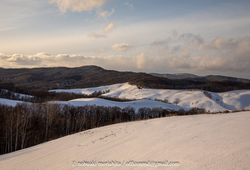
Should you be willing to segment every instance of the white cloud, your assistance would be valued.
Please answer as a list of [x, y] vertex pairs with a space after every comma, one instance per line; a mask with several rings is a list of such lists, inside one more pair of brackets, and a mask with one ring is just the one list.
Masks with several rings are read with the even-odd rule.
[[7, 58], [6, 59], [7, 62], [11, 62], [18, 63], [20, 65], [31, 65], [38, 64], [42, 61], [41, 60], [39, 57], [33, 56], [29, 56], [17, 54], [15, 54]]
[[[110, 0], [51, 0], [50, 3], [51, 4], [56, 4], [61, 12], [61, 13], [65, 13], [69, 10], [72, 10], [70, 11], [74, 12], [90, 11], [94, 10], [96, 11], [96, 15], [100, 18], [106, 19], [112, 15], [115, 11], [112, 7], [111, 11], [103, 11], [102, 9], [103, 5], [109, 1]], [[89, 21], [88, 19], [87, 21]]]
[[103, 18], [106, 19], [112, 15], [115, 11], [112, 7], [112, 9], [109, 13], [109, 11], [97, 11], [98, 16]]
[[2, 63], [4, 67], [21, 67], [25, 66], [28, 67], [51, 66], [79, 66], [79, 64], [81, 65], [83, 61], [85, 61], [86, 58], [84, 56], [80, 55], [72, 55], [64, 54], [52, 55], [45, 53], [38, 53], [34, 55], [25, 55], [21, 54], [7, 55], [1, 54], [0, 57], [1, 65]]
[[245, 37], [237, 39], [231, 39], [223, 37], [218, 37], [214, 40], [212, 42], [208, 42], [202, 46], [201, 51], [210, 54], [206, 57], [202, 57], [201, 59], [201, 63], [199, 66], [200, 69], [206, 69], [204, 70], [211, 69], [229, 71], [243, 72], [245, 71], [250, 72], [250, 38], [249, 36], [245, 36]]
[[136, 65], [138, 69], [141, 69], [145, 67], [145, 63], [146, 63], [144, 55], [144, 53], [140, 53], [142, 54], [136, 56]]
[[89, 33], [88, 36], [91, 37], [99, 39], [102, 38], [107, 38], [108, 34], [113, 30], [115, 29], [115, 25], [112, 23], [111, 23], [106, 27], [102, 27], [100, 28], [104, 31], [99, 33], [93, 32]]
[[[250, 37], [247, 36], [243, 38], [235, 39], [231, 39], [223, 37], [218, 37], [211, 41], [206, 41], [198, 35], [190, 34], [183, 34], [176, 38], [170, 37], [164, 40], [159, 40], [155, 41], [151, 44], [150, 49], [151, 55], [157, 54], [154, 52], [157, 51], [159, 57], [163, 59], [162, 62], [168, 67], [174, 69], [186, 70], [195, 71], [207, 71], [238, 72], [250, 72]], [[175, 45], [178, 44], [178, 46]]]
[[100, 8], [109, 0], [51, 0], [50, 3], [52, 4], [56, 3], [59, 9], [62, 13], [66, 13], [68, 9], [69, 9], [74, 12], [88, 11], [92, 11], [94, 9]]
[[0, 67], [10, 68], [31, 67], [54, 67], [58, 66], [75, 67], [86, 65], [98, 65], [105, 68], [109, 68], [113, 69], [122, 70], [120, 69], [127, 70], [132, 70], [137, 68], [137, 63], [133, 61], [133, 56], [129, 57], [125, 57], [120, 55], [112, 55], [101, 57], [96, 56], [86, 57], [82, 55], [72, 55], [64, 54], [52, 55], [45, 53], [38, 53], [34, 55], [25, 55], [21, 54], [7, 55], [0, 53]]
[[128, 3], [130, 2], [126, 2], [123, 4], [127, 6], [131, 9], [135, 8], [134, 7], [133, 4]]
[[114, 29], [115, 29], [116, 26], [112, 23], [111, 23], [106, 27], [101, 27], [103, 31], [103, 32], [108, 33]]
[[116, 51], [122, 51], [122, 52], [126, 51], [132, 47], [128, 45], [130, 44], [121, 43], [123, 44], [116, 44], [112, 46], [112, 49]]

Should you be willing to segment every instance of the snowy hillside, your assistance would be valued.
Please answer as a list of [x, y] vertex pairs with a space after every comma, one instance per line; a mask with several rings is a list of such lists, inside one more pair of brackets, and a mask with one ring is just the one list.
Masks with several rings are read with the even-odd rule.
[[211, 95], [211, 99], [205, 95], [204, 95], [203, 91], [199, 90], [192, 91], [190, 90], [170, 90], [160, 89], [162, 90], [154, 89], [149, 89], [145, 88], [143, 89], [139, 89], [135, 86], [130, 85], [128, 83], [124, 83], [118, 84], [108, 86], [104, 86], [93, 88], [78, 89], [60, 90], [52, 90], [58, 92], [70, 92], [77, 93], [90, 94], [96, 91], [103, 91], [110, 90], [110, 92], [104, 95], [111, 97], [115, 97], [116, 96], [120, 98], [137, 99], [166, 99], [172, 103], [176, 98], [180, 98], [180, 103], [177, 105], [185, 109], [190, 109], [194, 107], [204, 108], [213, 112], [218, 111], [231, 110], [235, 110], [250, 109], [250, 90], [240, 90], [221, 93], [207, 92]]
[[69, 101], [59, 101], [55, 103], [62, 104], [69, 104], [75, 106], [82, 106], [87, 104], [89, 105], [93, 105], [111, 107], [117, 106], [123, 109], [124, 108], [130, 106], [136, 109], [136, 111], [140, 108], [146, 107], [149, 108], [161, 107], [165, 109], [176, 110], [182, 109], [182, 107], [171, 104], [164, 103], [162, 102], [147, 100], [143, 100], [127, 102], [119, 102], [107, 100], [96, 98], [80, 98], [82, 99], [77, 99]]
[[[239, 90], [220, 93], [209, 92], [205, 92], [200, 90], [177, 90], [155, 89], [147, 89], [149, 88], [138, 89], [137, 86], [131, 85], [127, 83], [122, 83], [108, 86], [104, 86], [93, 88], [75, 89], [51, 90], [57, 92], [68, 92], [84, 94], [91, 94], [96, 91], [105, 91], [109, 90], [109, 92], [103, 95], [110, 97], [115, 97], [131, 99], [138, 99], [137, 101], [127, 102], [117, 102], [103, 99], [95, 98], [88, 98], [76, 99], [69, 101], [62, 102], [56, 101], [55, 102], [63, 104], [70, 104], [76, 106], [92, 105], [105, 106], [117, 106], [123, 108], [129, 106], [134, 107], [136, 110], [143, 107], [153, 108], [156, 107], [161, 107], [165, 109], [179, 110], [180, 109], [188, 110], [195, 107], [204, 108], [208, 111], [215, 112], [229, 110], [235, 110], [250, 109], [250, 90]], [[0, 99], [0, 103], [9, 105], [13, 106], [21, 102], [17, 101], [4, 99]], [[157, 101], [154, 101], [154, 99], [168, 100], [171, 103], [177, 98], [181, 99], [178, 105], [165, 103]]]
[[[100, 167], [97, 163], [109, 161], [119, 162], [125, 166], [121, 169], [151, 169], [154, 167], [142, 166], [144, 167], [126, 166], [129, 161], [160, 162], [158, 161], [179, 162], [179, 166], [175, 167], [159, 167], [159, 169], [164, 169], [168, 168], [173, 169], [225, 169], [229, 170], [236, 169], [250, 169], [249, 158], [250, 160], [250, 135], [249, 131], [250, 127], [250, 112], [238, 112], [240, 113], [218, 114], [210, 114], [186, 116], [178, 116], [117, 124], [89, 130], [38, 145], [36, 146], [0, 156], [0, 167], [5, 170], [16, 169], [22, 170], [39, 169], [120, 169], [122, 167]], [[88, 167], [84, 166], [84, 160], [86, 166], [87, 162], [94, 161], [93, 167]]]
[[10, 106], [16, 106], [19, 102], [19, 104], [28, 103], [26, 102], [16, 100], [12, 100], [1, 98], [0, 99], [0, 104]]

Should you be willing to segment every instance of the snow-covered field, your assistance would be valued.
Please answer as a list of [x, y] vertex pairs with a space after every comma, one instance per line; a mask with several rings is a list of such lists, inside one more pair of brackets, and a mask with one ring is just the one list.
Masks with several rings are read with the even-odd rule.
[[0, 104], [9, 106], [13, 106], [13, 107], [17, 105], [19, 102], [19, 104], [28, 103], [26, 102], [16, 100], [12, 100], [1, 98], [0, 99]]
[[[0, 156], [0, 168], [6, 170], [17, 169], [21, 170], [40, 169], [118, 169], [154, 169], [156, 167], [141, 166], [143, 167], [130, 166], [126, 166], [126, 162], [131, 161], [159, 162], [160, 161], [178, 161], [180, 166], [168, 167], [159, 167], [155, 169], [220, 169], [221, 170], [250, 169], [250, 135], [249, 131], [250, 127], [250, 112], [237, 112], [239, 113], [219, 114], [210, 114], [186, 116], [178, 116], [147, 120], [123, 123], [92, 129], [58, 139], [12, 153]], [[84, 161], [95, 161], [98, 163], [108, 161], [115, 161], [125, 163], [123, 167], [91, 166], [93, 167], [79, 166], [84, 165]]]
[[[110, 92], [103, 95], [111, 97], [118, 96], [116, 97], [122, 98], [124, 97], [130, 99], [166, 99], [172, 102], [177, 98], [179, 98], [180, 102], [178, 105], [186, 110], [195, 107], [204, 108], [213, 112], [219, 111], [230, 110], [235, 110], [250, 109], [250, 90], [241, 90], [219, 93], [209, 92], [212, 97], [211, 99], [204, 95], [203, 91], [199, 90], [192, 91], [190, 90], [170, 90], [160, 89], [162, 90], [154, 89], [149, 89], [145, 88], [143, 89], [139, 89], [135, 86], [130, 85], [127, 83], [123, 83], [121, 84], [117, 84], [108, 86], [104, 86], [93, 88], [78, 89], [60, 90], [52, 90], [58, 92], [69, 92], [86, 94], [90, 94], [96, 91], [101, 91], [110, 90]], [[85, 100], [83, 100], [83, 103], [90, 103]], [[100, 101], [95, 104], [100, 105]], [[94, 101], [99, 101], [98, 99]]]

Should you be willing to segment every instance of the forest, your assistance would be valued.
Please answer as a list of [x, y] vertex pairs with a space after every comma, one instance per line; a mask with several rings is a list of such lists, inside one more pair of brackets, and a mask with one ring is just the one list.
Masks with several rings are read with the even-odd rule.
[[198, 81], [190, 79], [175, 79], [177, 80], [168, 79], [160, 77], [155, 77], [151, 76], [153, 77], [132, 78], [129, 82], [129, 84], [133, 85], [137, 85], [138, 88], [143, 88], [164, 89], [196, 89], [209, 91], [214, 92], [224, 92], [234, 90], [241, 90], [250, 89], [250, 83], [244, 82], [236, 82], [227, 80], [221, 81]]

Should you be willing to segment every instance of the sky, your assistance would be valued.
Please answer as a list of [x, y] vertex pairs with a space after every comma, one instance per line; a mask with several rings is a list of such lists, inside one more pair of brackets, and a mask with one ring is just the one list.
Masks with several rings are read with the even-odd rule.
[[211, 74], [250, 78], [250, 0], [211, 0], [207, 1], [195, 0], [114, 0], [11, 0], [0, 0], [0, 67], [9, 68], [58, 67], [56, 66], [75, 67], [89, 65], [96, 65], [108, 69], [122, 71], [129, 71], [153, 73], [190, 73], [202, 76]]

